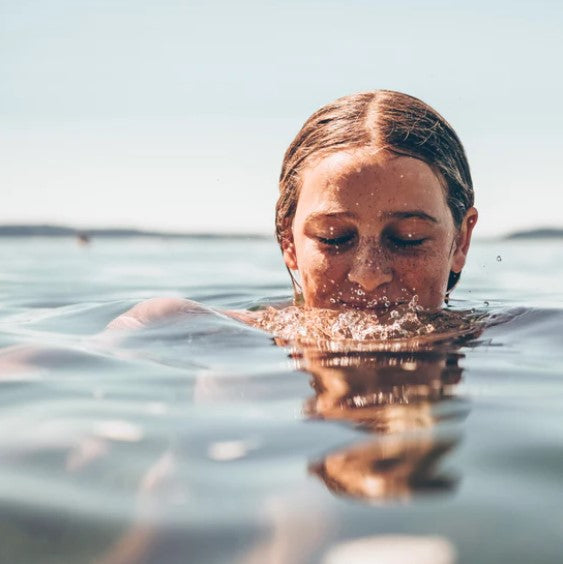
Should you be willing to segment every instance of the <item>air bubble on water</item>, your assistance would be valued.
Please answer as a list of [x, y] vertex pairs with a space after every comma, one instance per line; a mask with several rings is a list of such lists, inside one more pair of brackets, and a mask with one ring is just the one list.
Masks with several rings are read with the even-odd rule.
[[487, 308], [490, 304], [489, 303], [489, 301], [484, 301], [484, 304]]
[[501, 262], [502, 260], [502, 259], [501, 255], [497, 255], [496, 260], [498, 261], [496, 262]]

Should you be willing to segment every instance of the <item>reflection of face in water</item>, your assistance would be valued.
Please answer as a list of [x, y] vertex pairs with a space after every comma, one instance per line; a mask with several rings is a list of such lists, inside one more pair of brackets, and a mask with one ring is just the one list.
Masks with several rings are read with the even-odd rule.
[[311, 373], [315, 396], [308, 401], [307, 410], [310, 416], [353, 423], [363, 430], [375, 434], [376, 438], [328, 454], [320, 461], [311, 464], [310, 469], [335, 493], [371, 500], [405, 498], [414, 492], [450, 489], [453, 484], [452, 479], [438, 475], [437, 465], [443, 455], [455, 446], [458, 439], [455, 435], [439, 436], [434, 432], [443, 419], [458, 420], [466, 411], [453, 396], [453, 390], [461, 378], [462, 369], [458, 365], [459, 354], [452, 353], [428, 352], [424, 353], [333, 355], [304, 353], [301, 367]]

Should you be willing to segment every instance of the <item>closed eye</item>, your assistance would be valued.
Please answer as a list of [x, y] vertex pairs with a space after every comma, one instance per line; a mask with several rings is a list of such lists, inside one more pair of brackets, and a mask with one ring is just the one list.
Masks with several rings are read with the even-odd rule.
[[348, 234], [338, 237], [332, 238], [316, 237], [322, 244], [328, 245], [332, 245], [336, 246], [339, 245], [343, 245], [349, 242], [353, 239], [354, 235], [352, 234]]
[[408, 238], [407, 239], [395, 237], [390, 237], [389, 239], [394, 246], [400, 248], [411, 248], [419, 246], [423, 244], [428, 238], [422, 238], [418, 239]]

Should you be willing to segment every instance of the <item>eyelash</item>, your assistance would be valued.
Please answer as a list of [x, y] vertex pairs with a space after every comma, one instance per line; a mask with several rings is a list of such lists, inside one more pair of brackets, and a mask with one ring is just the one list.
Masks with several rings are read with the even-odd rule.
[[351, 234], [347, 234], [342, 236], [334, 238], [328, 238], [318, 237], [318, 240], [322, 243], [326, 245], [333, 246], [343, 245], [349, 242], [353, 239], [354, 235]]
[[[402, 249], [410, 249], [415, 248], [423, 244], [428, 238], [414, 239], [403, 239], [395, 237], [389, 237], [388, 239], [395, 248]], [[348, 234], [340, 237], [332, 238], [317, 237], [317, 238], [321, 244], [329, 246], [337, 246], [344, 245], [352, 241], [354, 238], [354, 234]]]
[[412, 248], [422, 245], [426, 240], [426, 238], [416, 239], [405, 239], [390, 237], [390, 240], [394, 246], [405, 249]]

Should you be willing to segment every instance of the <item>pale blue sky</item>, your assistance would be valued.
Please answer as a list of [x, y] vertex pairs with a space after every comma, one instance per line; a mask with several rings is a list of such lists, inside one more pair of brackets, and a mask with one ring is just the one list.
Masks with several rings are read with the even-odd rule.
[[433, 105], [452, 123], [465, 144], [471, 164], [481, 216], [478, 233], [483, 236], [544, 224], [562, 227], [560, 164], [563, 147], [563, 78], [560, 71], [563, 48], [563, 2], [551, 1], [369, 1], [365, 0], [227, 2], [116, 0], [0, 0], [0, 184], [3, 196], [0, 222], [54, 222], [80, 226], [128, 226], [186, 231], [272, 231], [279, 168], [284, 149], [311, 111], [336, 97], [365, 89], [390, 88], [413, 94]]

